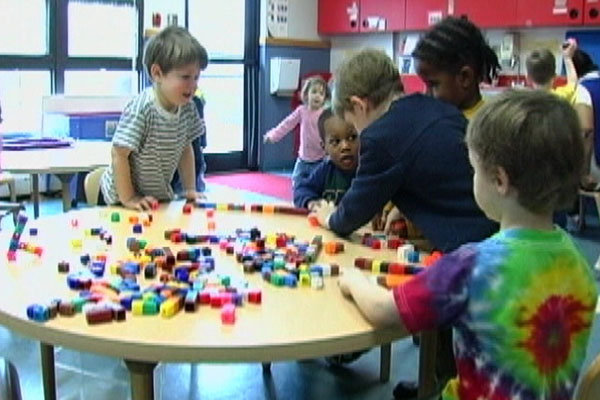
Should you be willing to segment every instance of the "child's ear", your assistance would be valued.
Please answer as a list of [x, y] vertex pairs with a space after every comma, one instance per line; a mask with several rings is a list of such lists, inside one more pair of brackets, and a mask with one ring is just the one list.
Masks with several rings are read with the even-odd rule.
[[461, 87], [465, 89], [477, 84], [475, 72], [471, 66], [465, 65], [459, 71], [457, 75], [458, 80]]
[[158, 81], [163, 75], [163, 73], [161, 67], [157, 64], [152, 64], [150, 68], [150, 73], [153, 81]]
[[356, 115], [360, 110], [361, 114], [366, 114], [368, 109], [368, 105], [367, 101], [357, 96], [351, 96], [350, 98], [350, 102], [352, 106], [353, 112]]
[[494, 183], [499, 194], [503, 195], [503, 196], [507, 195], [510, 189], [510, 180], [508, 175], [506, 171], [503, 167], [497, 167], [494, 178]]

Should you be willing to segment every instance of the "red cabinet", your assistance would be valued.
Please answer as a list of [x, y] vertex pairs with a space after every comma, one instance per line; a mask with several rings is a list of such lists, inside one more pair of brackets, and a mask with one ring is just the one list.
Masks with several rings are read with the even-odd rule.
[[425, 30], [439, 21], [453, 11], [452, 8], [454, 0], [407, 0], [406, 5], [406, 15], [405, 24], [406, 30]]
[[540, 26], [557, 26], [582, 25], [584, 18], [584, 0], [518, 0], [517, 5], [517, 21], [519, 26], [531, 27]]
[[319, 0], [318, 5], [318, 32], [324, 34], [350, 33], [359, 31], [359, 22], [358, 18], [359, 8], [359, 0]]
[[378, 31], [382, 30], [389, 31], [399, 31], [404, 29], [405, 25], [405, 0], [361, 0], [360, 5], [360, 31], [365, 32]]
[[405, 8], [406, 0], [319, 0], [318, 5], [318, 32], [322, 34], [331, 34], [380, 31], [399, 31], [404, 29], [405, 13]]
[[[469, 17], [467, 18], [481, 28], [514, 27], [518, 25], [517, 18], [517, 0], [487, 0], [485, 3], [480, 0], [448, 0], [454, 2], [454, 15], [458, 17], [463, 15]], [[521, 0], [519, 1], [534, 2], [534, 0]]]
[[600, 25], [600, 0], [584, 0], [584, 25]]

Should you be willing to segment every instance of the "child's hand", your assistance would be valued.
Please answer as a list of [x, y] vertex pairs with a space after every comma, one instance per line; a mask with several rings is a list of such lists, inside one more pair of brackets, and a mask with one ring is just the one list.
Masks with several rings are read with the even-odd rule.
[[389, 212], [386, 217], [385, 222], [384, 233], [389, 234], [391, 234], [392, 229], [392, 223], [402, 218], [403, 216], [397, 207], [394, 206]]
[[325, 228], [329, 230], [329, 219], [332, 213], [335, 212], [336, 208], [334, 204], [326, 201], [327, 200], [322, 200], [313, 206], [312, 210], [311, 215], [316, 217], [320, 225]]
[[123, 206], [129, 209], [140, 211], [148, 211], [153, 209], [153, 205], [158, 203], [157, 199], [152, 196], [135, 196], [127, 201], [123, 203]]
[[195, 190], [187, 190], [186, 192], [185, 190], [184, 197], [189, 201], [194, 201], [198, 199], [202, 200], [206, 199], [206, 197], [203, 192], [198, 192]]
[[577, 43], [575, 39], [569, 38], [571, 39], [566, 39], [568, 40], [563, 43], [562, 49], [562, 53], [565, 58], [572, 58], [576, 49], [577, 49]]
[[352, 289], [356, 290], [357, 287], [362, 284], [369, 283], [367, 278], [359, 269], [350, 267], [344, 269], [338, 281], [339, 288], [343, 295], [347, 297], [352, 297]]

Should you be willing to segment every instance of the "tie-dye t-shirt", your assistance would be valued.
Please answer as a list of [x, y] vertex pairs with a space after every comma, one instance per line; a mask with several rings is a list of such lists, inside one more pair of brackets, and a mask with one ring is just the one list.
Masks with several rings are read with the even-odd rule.
[[394, 289], [394, 298], [404, 324], [411, 333], [438, 327], [451, 326], [455, 328], [454, 345], [458, 374], [457, 378], [450, 381], [443, 392], [443, 399], [476, 400], [480, 399], [501, 400], [571, 400], [585, 354], [597, 299], [597, 290], [589, 266], [566, 233], [558, 228], [551, 231], [516, 229], [505, 230], [480, 243], [465, 245], [444, 257], [436, 264], [406, 283]]

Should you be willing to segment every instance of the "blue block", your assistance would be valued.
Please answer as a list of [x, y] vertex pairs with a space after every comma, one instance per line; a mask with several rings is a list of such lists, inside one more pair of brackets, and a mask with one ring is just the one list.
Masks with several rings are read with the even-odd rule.
[[50, 314], [47, 306], [40, 305], [38, 304], [34, 304], [27, 307], [27, 315], [29, 319], [38, 322], [46, 322], [49, 318]]
[[36, 228], [30, 228], [29, 232], [30, 236], [37, 236], [38, 233], [38, 229]]

